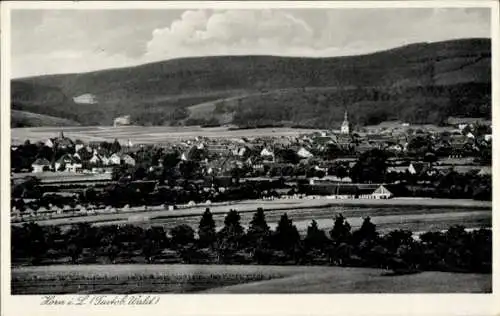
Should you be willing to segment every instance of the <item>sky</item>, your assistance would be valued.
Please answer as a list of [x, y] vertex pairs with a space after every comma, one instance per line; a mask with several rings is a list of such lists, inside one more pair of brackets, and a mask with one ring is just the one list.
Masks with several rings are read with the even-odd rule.
[[486, 8], [407, 8], [358, 9], [273, 9], [221, 10], [205, 9], [199, 10], [147, 9], [119, 10], [56, 10], [40, 9], [34, 10], [16, 9], [11, 12], [11, 72], [13, 78], [50, 74], [84, 72], [110, 68], [125, 67], [174, 58], [215, 55], [264, 55], [330, 57], [370, 53], [418, 42], [431, 42], [462, 38], [490, 38], [490, 11]]

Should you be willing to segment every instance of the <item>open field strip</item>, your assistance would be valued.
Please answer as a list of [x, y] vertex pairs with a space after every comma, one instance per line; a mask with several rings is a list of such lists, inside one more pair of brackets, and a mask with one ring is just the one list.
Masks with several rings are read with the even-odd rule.
[[[301, 210], [295, 210], [287, 213], [290, 218], [301, 234], [305, 235], [307, 228], [313, 219], [317, 222], [319, 228], [328, 232], [333, 226], [335, 214], [342, 212], [353, 229], [357, 229], [361, 226], [364, 216], [370, 215], [373, 223], [377, 225], [377, 230], [382, 233], [386, 233], [392, 230], [405, 229], [416, 232], [425, 231], [436, 231], [445, 230], [454, 225], [462, 225], [468, 228], [484, 228], [491, 227], [492, 219], [491, 211], [465, 211], [459, 212], [452, 209], [424, 209], [408, 210], [404, 212], [398, 211], [387, 212], [385, 215], [383, 210], [375, 208], [368, 208], [363, 210], [343, 209], [330, 208], [316, 212], [305, 212], [305, 214], [301, 214]], [[144, 227], [157, 226], [162, 226], [167, 230], [181, 224], [186, 224], [191, 226], [196, 229], [200, 220], [200, 216], [194, 217], [184, 217], [174, 218], [152, 219], [148, 221], [138, 221], [133, 223]], [[266, 219], [270, 228], [275, 229], [280, 217], [283, 213], [282, 211], [270, 211], [266, 213]], [[214, 215], [214, 220], [218, 229], [222, 228], [224, 224], [224, 215]], [[252, 213], [246, 213], [241, 215], [241, 221], [244, 227], [251, 221]], [[96, 225], [122, 224], [132, 223], [127, 221], [111, 221], [113, 222], [100, 223]]]
[[278, 136], [297, 136], [301, 134], [317, 131], [316, 129], [273, 128], [230, 130], [226, 127], [203, 128], [199, 127], [167, 127], [161, 126], [147, 127], [139, 126], [107, 127], [99, 126], [91, 127], [86, 126], [82, 127], [53, 127], [15, 128], [11, 129], [11, 139], [13, 144], [19, 144], [28, 139], [33, 142], [38, 141], [44, 141], [52, 137], [56, 137], [62, 130], [67, 137], [84, 141], [112, 141], [117, 138], [120, 142], [130, 140], [135, 143], [153, 144], [200, 136], [212, 138], [230, 138], [253, 137]]
[[378, 293], [452, 293], [491, 292], [491, 274], [472, 274], [433, 272], [424, 272], [417, 274], [397, 276], [386, 275], [386, 271], [381, 269], [314, 266], [270, 266], [248, 265], [185, 265], [181, 264], [163, 265], [135, 265], [61, 265], [12, 268], [12, 294], [63, 294], [67, 293], [94, 294], [171, 293], [201, 292], [208, 293]]
[[[335, 200], [323, 198], [315, 199], [277, 200], [268, 201], [258, 200], [249, 200], [231, 203], [222, 203], [222, 205], [204, 205], [169, 211], [160, 206], [154, 207], [132, 207], [126, 211], [120, 210], [116, 213], [50, 219], [36, 221], [41, 225], [64, 225], [83, 222], [95, 223], [102, 222], [128, 221], [131, 217], [138, 221], [148, 222], [156, 218], [170, 218], [199, 217], [208, 206], [214, 215], [220, 214], [224, 215], [230, 209], [235, 209], [241, 213], [253, 213], [260, 206], [268, 212], [275, 211], [280, 215], [285, 212], [290, 213], [312, 213], [310, 219], [317, 218], [323, 209], [333, 208], [333, 212], [340, 212], [344, 213], [349, 210], [356, 210], [360, 211], [368, 207], [379, 208], [396, 207], [398, 212], [408, 214], [407, 207], [420, 207], [427, 212], [431, 208], [445, 208], [452, 210], [483, 210], [491, 215], [491, 202], [485, 201], [442, 199], [412, 199], [400, 198], [385, 200], [362, 200], [358, 199], [348, 200]], [[23, 223], [14, 223], [18, 225]], [[363, 216], [371, 214], [371, 212]]]

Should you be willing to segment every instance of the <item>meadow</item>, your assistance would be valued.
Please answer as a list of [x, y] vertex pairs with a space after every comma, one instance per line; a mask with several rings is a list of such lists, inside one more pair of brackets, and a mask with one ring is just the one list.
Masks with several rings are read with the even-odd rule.
[[105, 126], [74, 126], [70, 127], [45, 127], [11, 128], [11, 140], [12, 144], [21, 144], [28, 140], [32, 142], [41, 141], [45, 141], [50, 138], [57, 137], [62, 130], [65, 136], [74, 139], [78, 139], [84, 142], [99, 142], [106, 141], [111, 142], [116, 139], [120, 142], [125, 143], [129, 140], [133, 143], [148, 144], [159, 144], [202, 136], [210, 138], [230, 138], [253, 137], [262, 137], [271, 136], [276, 137], [297, 136], [301, 134], [311, 133], [318, 130], [312, 129], [302, 129], [278, 127], [274, 128], [244, 129], [232, 129], [226, 127], [203, 128], [198, 126], [182, 127], [152, 126], [148, 127], [140, 126], [123, 126], [119, 127]]
[[304, 266], [219, 265], [188, 265], [184, 264], [162, 265], [136, 265], [112, 265], [114, 267], [98, 265], [78, 265], [23, 267], [12, 269], [12, 294], [66, 294], [70, 293], [91, 294], [176, 293], [348, 293], [478, 293], [491, 292], [491, 274], [471, 274], [436, 272], [427, 272], [405, 275], [393, 275], [381, 269], [334, 267]]
[[[452, 199], [429, 199], [397, 198], [386, 200], [364, 200], [360, 199], [344, 200], [333, 200], [322, 197], [317, 199], [263, 200], [250, 200], [209, 205], [201, 205], [173, 210], [165, 210], [162, 206], [138, 207], [132, 207], [126, 210], [119, 210], [115, 213], [63, 218], [56, 218], [36, 221], [40, 225], [66, 225], [85, 222], [103, 225], [126, 223], [142, 224], [146, 225], [157, 224], [169, 226], [178, 224], [181, 220], [184, 223], [197, 223], [205, 208], [209, 207], [215, 219], [221, 221], [229, 209], [236, 209], [244, 219], [250, 218], [257, 208], [264, 208], [271, 223], [277, 220], [286, 211], [294, 221], [306, 221], [300, 225], [306, 227], [312, 219], [326, 219], [331, 220], [336, 213], [342, 213], [347, 217], [356, 217], [354, 224], [363, 216], [381, 216], [394, 215], [390, 222], [396, 225], [405, 222], [427, 223], [432, 226], [436, 219], [431, 217], [430, 213], [437, 213], [438, 219], [444, 223], [448, 220], [463, 221], [472, 221], [472, 228], [482, 223], [475, 220], [491, 222], [491, 202], [483, 201]], [[422, 225], [416, 230], [426, 230], [430, 226]], [[476, 213], [476, 217], [470, 216]]]

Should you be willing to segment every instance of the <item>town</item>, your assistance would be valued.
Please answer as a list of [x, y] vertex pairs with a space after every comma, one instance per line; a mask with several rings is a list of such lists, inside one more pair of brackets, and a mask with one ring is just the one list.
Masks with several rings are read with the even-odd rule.
[[43, 142], [18, 144], [11, 146], [12, 199], [11, 219], [14, 223], [27, 221], [125, 211], [138, 212], [153, 207], [160, 207], [167, 210], [222, 202], [255, 199], [267, 200], [284, 199], [313, 199], [320, 196], [329, 199], [388, 199], [396, 197], [465, 198], [491, 201], [491, 122], [477, 119], [457, 118], [450, 119], [445, 126], [422, 125], [418, 126], [397, 122], [382, 123], [374, 128], [353, 130], [346, 111], [339, 130], [319, 131], [294, 137], [269, 135], [250, 138], [208, 138], [203, 136], [158, 144], [137, 144], [128, 139], [117, 139], [113, 142], [84, 142], [66, 137], [63, 132]]

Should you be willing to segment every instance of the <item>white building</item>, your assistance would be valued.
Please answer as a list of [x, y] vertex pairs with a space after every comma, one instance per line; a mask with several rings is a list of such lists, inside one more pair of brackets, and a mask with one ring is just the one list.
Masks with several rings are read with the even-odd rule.
[[350, 126], [349, 124], [347, 111], [345, 111], [344, 118], [344, 120], [341, 126], [341, 134], [350, 134]]
[[302, 147], [298, 150], [297, 155], [301, 158], [309, 158], [313, 157], [313, 154], [309, 151], [303, 147]]
[[382, 185], [376, 189], [372, 194], [373, 198], [378, 199], [388, 199], [393, 197], [393, 194], [384, 186]]
[[114, 119], [114, 127], [126, 125], [130, 125], [131, 123], [130, 115], [126, 115], [124, 116], [118, 117]]
[[94, 104], [98, 103], [96, 96], [89, 93], [87, 93], [73, 98], [73, 101], [78, 104]]
[[39, 158], [35, 160], [32, 165], [31, 164], [34, 173], [42, 172], [50, 168], [50, 163], [47, 159], [43, 158]]
[[115, 153], [111, 155], [108, 160], [108, 164], [113, 165], [119, 165], [121, 164], [121, 160], [120, 156], [116, 153]]

